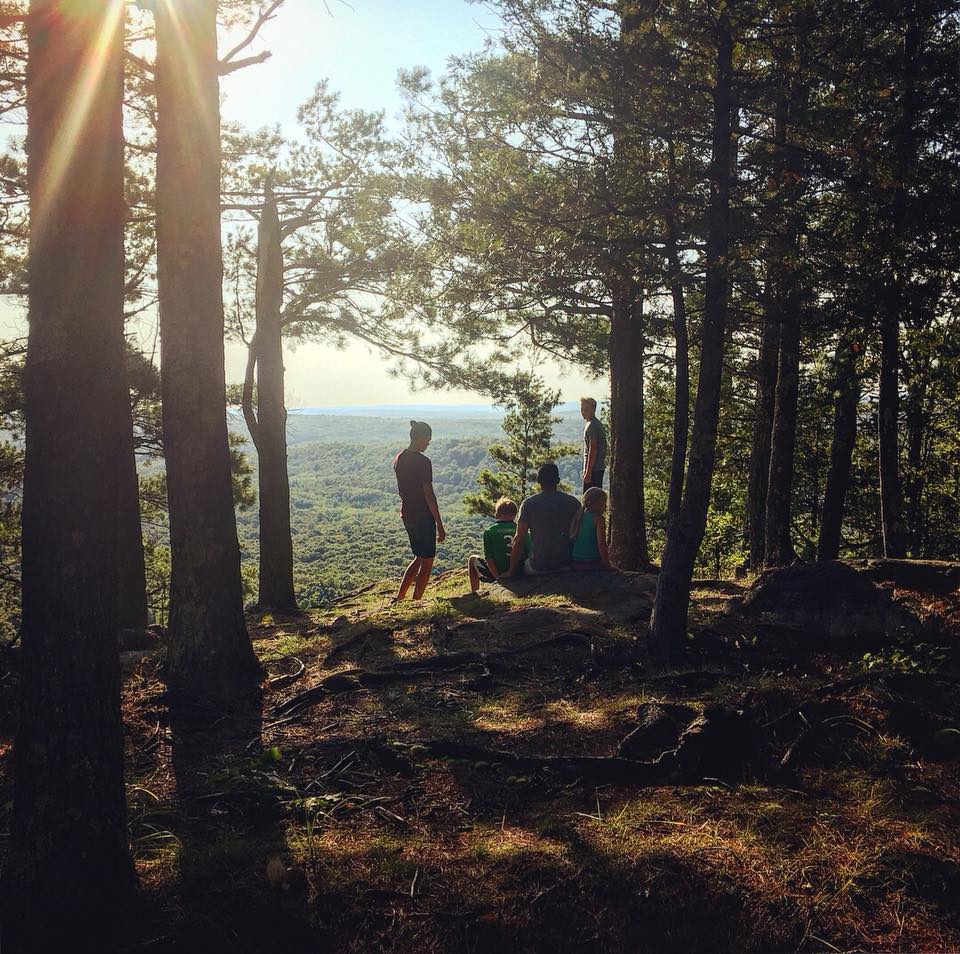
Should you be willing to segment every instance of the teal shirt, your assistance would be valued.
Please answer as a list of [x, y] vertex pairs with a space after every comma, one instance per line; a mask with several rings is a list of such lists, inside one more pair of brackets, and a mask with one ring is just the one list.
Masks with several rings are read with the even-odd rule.
[[572, 557], [575, 561], [582, 562], [599, 561], [601, 557], [597, 541], [597, 527], [595, 514], [589, 511], [584, 511], [578, 533], [573, 544]]

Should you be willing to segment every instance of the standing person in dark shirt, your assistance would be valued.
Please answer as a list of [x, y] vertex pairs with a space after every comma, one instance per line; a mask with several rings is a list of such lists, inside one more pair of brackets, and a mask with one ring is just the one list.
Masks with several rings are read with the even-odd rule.
[[414, 585], [413, 600], [419, 600], [427, 587], [435, 557], [437, 542], [443, 543], [446, 536], [432, 484], [432, 463], [423, 453], [432, 440], [432, 430], [426, 422], [410, 421], [410, 447], [398, 453], [393, 462], [401, 503], [401, 517], [409, 538], [414, 558], [406, 569], [394, 602], [404, 599], [410, 587]]
[[580, 412], [585, 421], [582, 480], [584, 492], [592, 487], [602, 488], [607, 450], [607, 442], [605, 430], [601, 422], [596, 417], [597, 401], [591, 397], [582, 397], [580, 401]]

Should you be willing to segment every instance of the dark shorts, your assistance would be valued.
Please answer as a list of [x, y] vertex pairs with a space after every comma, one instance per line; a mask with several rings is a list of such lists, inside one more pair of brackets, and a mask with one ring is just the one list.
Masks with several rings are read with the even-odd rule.
[[490, 583], [496, 582], [496, 578], [491, 572], [486, 560], [482, 558], [477, 559], [475, 564], [478, 575], [482, 581]]
[[591, 473], [589, 478], [583, 482], [583, 492], [593, 487], [598, 487], [602, 489], [605, 470], [596, 470]]
[[412, 551], [416, 557], [425, 558], [434, 558], [436, 554], [436, 545], [437, 530], [433, 515], [412, 521], [404, 520], [403, 523], [408, 535]]
[[575, 559], [572, 562], [572, 566], [573, 570], [580, 572], [598, 571], [604, 569], [604, 566], [601, 559], [585, 561], [579, 561]]

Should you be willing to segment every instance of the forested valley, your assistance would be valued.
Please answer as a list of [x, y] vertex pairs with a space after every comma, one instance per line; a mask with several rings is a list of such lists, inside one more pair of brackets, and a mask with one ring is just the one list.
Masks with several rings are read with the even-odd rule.
[[[277, 36], [309, 41], [299, 0], [0, 0], [0, 282], [6, 335], [0, 347], [0, 945], [6, 951], [732, 951], [943, 951], [960, 949], [960, 140], [960, 6], [950, 0], [485, 0], [483, 38], [434, 71], [405, 56], [394, 87], [402, 108], [363, 109], [330, 82], [318, 54], [295, 119], [261, 127], [222, 117], [231, 83], [264, 70]], [[607, 510], [591, 511], [604, 568], [507, 575], [479, 587], [465, 569], [502, 495], [523, 501], [560, 474], [562, 490], [583, 491], [583, 419], [552, 375], [588, 377], [606, 436]], [[414, 394], [469, 393], [487, 412], [431, 411], [430, 420], [290, 406], [289, 355], [312, 345], [367, 349]], [[407, 446], [430, 456], [441, 528], [425, 484], [418, 483], [438, 551], [401, 520], [393, 458]], [[324, 11], [334, 45], [350, 17], [377, 13], [377, 34], [405, 42], [396, 8], [377, 0]], [[459, 0], [409, 0], [404, 9], [440, 25]], [[559, 528], [562, 559], [586, 516]], [[245, 355], [244, 372], [228, 380], [227, 347]], [[373, 382], [353, 381], [358, 404]]]

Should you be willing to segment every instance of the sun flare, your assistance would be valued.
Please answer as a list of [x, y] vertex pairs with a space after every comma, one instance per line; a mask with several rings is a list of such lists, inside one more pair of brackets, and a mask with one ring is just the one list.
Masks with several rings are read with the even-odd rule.
[[[73, 0], [59, 5], [58, 10], [48, 15], [62, 19], [60, 28], [83, 37], [86, 32], [86, 24], [93, 15], [103, 17], [100, 28], [76, 58], [75, 75], [67, 96], [63, 97], [46, 163], [37, 176], [37, 199], [33, 208], [33, 228], [42, 229], [46, 214], [64, 186], [74, 153], [81, 147], [84, 134], [113, 57], [112, 47], [119, 41], [119, 32], [124, 13], [124, 0], [106, 0], [106, 10], [100, 13], [95, 10], [102, 0]], [[52, 78], [41, 75], [34, 80], [39, 87]]]

